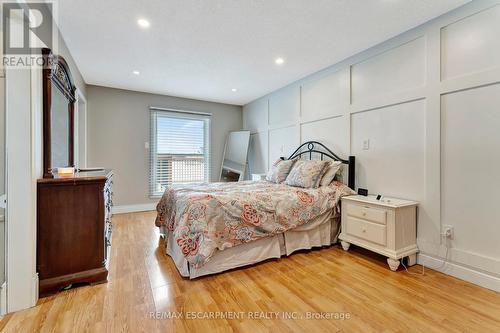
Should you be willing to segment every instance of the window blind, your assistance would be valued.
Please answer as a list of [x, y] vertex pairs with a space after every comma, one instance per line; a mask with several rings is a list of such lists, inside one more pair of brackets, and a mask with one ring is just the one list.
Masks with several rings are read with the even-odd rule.
[[167, 188], [177, 184], [210, 182], [210, 126], [211, 116], [207, 114], [185, 112], [150, 108], [150, 181], [150, 197], [160, 197]]

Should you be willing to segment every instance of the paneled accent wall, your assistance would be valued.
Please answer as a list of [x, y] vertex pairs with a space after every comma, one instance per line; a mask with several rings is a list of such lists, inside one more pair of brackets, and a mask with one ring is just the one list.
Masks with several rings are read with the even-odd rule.
[[[243, 107], [243, 126], [253, 132], [249, 157], [250, 173], [264, 173], [278, 156], [288, 156], [302, 141], [319, 140], [342, 156], [355, 155], [357, 159], [356, 184], [372, 192], [420, 201], [418, 227], [419, 261], [433, 268], [469, 281], [500, 291], [500, 210], [497, 203], [500, 174], [496, 169], [500, 161], [500, 40], [500, 1], [478, 0], [321, 71], [250, 103]], [[454, 226], [453, 240], [446, 240], [440, 236], [444, 225]]]
[[426, 45], [424, 36], [423, 36], [399, 46], [355, 64], [351, 66], [351, 99], [352, 103], [367, 103], [380, 96], [392, 95], [424, 86], [426, 81]]
[[300, 106], [300, 92], [299, 87], [292, 86], [290, 87], [284, 88], [278, 91], [269, 97], [269, 125], [272, 126], [281, 126], [280, 127], [295, 123], [299, 120]]
[[297, 148], [300, 142], [300, 134], [299, 127], [294, 125], [294, 126], [287, 127], [274, 129], [269, 129], [268, 148], [268, 156], [269, 154], [268, 162], [268, 166], [276, 160], [282, 156], [288, 156], [293, 150]]

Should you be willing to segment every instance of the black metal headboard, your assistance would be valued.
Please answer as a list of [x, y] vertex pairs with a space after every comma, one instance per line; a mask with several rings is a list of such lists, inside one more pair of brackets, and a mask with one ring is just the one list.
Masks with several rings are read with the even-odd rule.
[[288, 159], [289, 160], [300, 157], [303, 155], [308, 154], [310, 159], [312, 159], [312, 154], [315, 153], [319, 154], [322, 161], [325, 156], [334, 160], [339, 161], [343, 163], [348, 165], [348, 185], [351, 189], [355, 190], [355, 156], [349, 156], [347, 160], [343, 159], [339, 157], [329, 149], [321, 143], [316, 141], [309, 141], [300, 145], [291, 155]]

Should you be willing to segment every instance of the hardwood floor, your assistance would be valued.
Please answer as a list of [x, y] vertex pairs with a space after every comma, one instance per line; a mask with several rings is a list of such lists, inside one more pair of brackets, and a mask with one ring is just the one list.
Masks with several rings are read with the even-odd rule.
[[[293, 331], [330, 332], [500, 332], [500, 294], [427, 269], [424, 276], [409, 274], [403, 270], [391, 272], [382, 258], [357, 249], [345, 253], [339, 246], [296, 254], [288, 257], [217, 275], [191, 280], [181, 278], [172, 262], [163, 252], [163, 245], [153, 224], [154, 212], [117, 215], [113, 217], [114, 229], [109, 281], [105, 284], [75, 288], [40, 300], [36, 307], [8, 315], [0, 323], [0, 331], [5, 332], [170, 332], [232, 332], [289, 332]], [[285, 316], [307, 316], [307, 312], [320, 313], [343, 313], [350, 318], [342, 320], [328, 319], [285, 318]], [[195, 319], [186, 317], [210, 315], [211, 311], [213, 315], [240, 316], [234, 319]], [[168, 311], [183, 313], [184, 319], [167, 319]], [[421, 266], [414, 266], [409, 271], [416, 273], [421, 271]], [[264, 319], [274, 316], [271, 312], [277, 312], [278, 319]]]

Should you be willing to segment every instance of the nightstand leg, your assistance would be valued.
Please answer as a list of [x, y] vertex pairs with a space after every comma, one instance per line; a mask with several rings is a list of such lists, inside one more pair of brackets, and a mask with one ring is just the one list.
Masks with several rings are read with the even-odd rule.
[[341, 243], [343, 250], [348, 251], [349, 247], [350, 247], [350, 243], [343, 241], [341, 241]]
[[398, 268], [400, 264], [400, 261], [398, 260], [396, 260], [389, 258], [388, 257], [387, 262], [389, 266], [392, 271], [397, 271]]
[[416, 254], [415, 254], [408, 256], [408, 266], [412, 266], [416, 264], [417, 260], [417, 258]]

